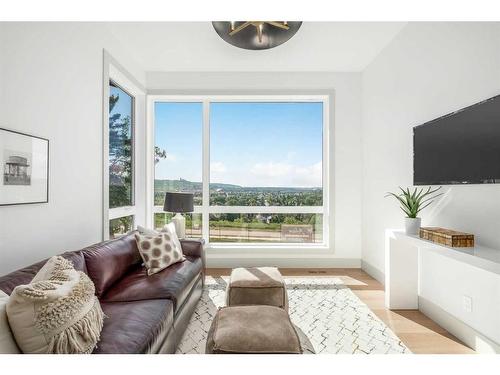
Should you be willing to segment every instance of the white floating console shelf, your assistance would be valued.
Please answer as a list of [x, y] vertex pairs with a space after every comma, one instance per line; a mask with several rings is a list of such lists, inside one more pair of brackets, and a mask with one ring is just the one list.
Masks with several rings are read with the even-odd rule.
[[472, 248], [451, 248], [421, 239], [416, 236], [408, 236], [403, 231], [386, 230], [385, 264], [385, 306], [390, 309], [418, 309], [470, 346], [480, 351], [500, 352], [500, 250], [476, 246]]

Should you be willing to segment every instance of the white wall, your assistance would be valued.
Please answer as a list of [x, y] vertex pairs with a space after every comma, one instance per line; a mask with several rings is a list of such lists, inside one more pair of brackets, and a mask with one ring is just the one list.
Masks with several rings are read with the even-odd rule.
[[3, 46], [5, 37], [4, 36], [5, 32], [4, 31], [4, 24], [0, 22], [0, 109], [2, 109], [3, 95], [3, 87], [4, 89], [3, 80], [3, 73], [4, 57]]
[[243, 254], [240, 250], [234, 254], [224, 254], [219, 251], [208, 254], [208, 266], [260, 265], [271, 264], [289, 267], [327, 267], [331, 266], [344, 267], [359, 267], [361, 254], [361, 140], [360, 136], [361, 124], [361, 75], [357, 73], [284, 73], [238, 72], [224, 73], [201, 72], [197, 73], [147, 73], [147, 86], [150, 93], [159, 94], [218, 93], [222, 94], [241, 93], [259, 94], [266, 93], [312, 93], [321, 94], [328, 93], [332, 95], [330, 115], [331, 119], [332, 154], [330, 174], [333, 178], [333, 188], [330, 199], [333, 203], [333, 219], [330, 232], [331, 249], [326, 253], [312, 255], [314, 251], [303, 251], [299, 254], [277, 257], [267, 249], [264, 254], [253, 255], [255, 259], [249, 259], [251, 254]]
[[[363, 154], [363, 195], [362, 258], [366, 268], [379, 275], [384, 271], [384, 229], [389, 228], [399, 228], [403, 226], [403, 217], [395, 201], [384, 198], [386, 192], [395, 190], [399, 186], [412, 186], [412, 127], [500, 93], [500, 23], [410, 23], [401, 32], [364, 71], [362, 76], [363, 94], [362, 146]], [[436, 204], [422, 213], [423, 225], [437, 225], [474, 233], [479, 244], [500, 250], [500, 239], [498, 232], [500, 225], [500, 185], [475, 185], [446, 188], [446, 195]]]
[[102, 226], [102, 96], [103, 50], [104, 47], [139, 80], [144, 82], [145, 76], [134, 62], [130, 60], [104, 24], [70, 23], [5, 23], [0, 25], [3, 43], [0, 48], [1, 66], [0, 77], [3, 94], [0, 98], [0, 126], [44, 137], [50, 139], [50, 173], [49, 204], [41, 204], [0, 207], [0, 275], [52, 255], [68, 250], [74, 250], [101, 240]]

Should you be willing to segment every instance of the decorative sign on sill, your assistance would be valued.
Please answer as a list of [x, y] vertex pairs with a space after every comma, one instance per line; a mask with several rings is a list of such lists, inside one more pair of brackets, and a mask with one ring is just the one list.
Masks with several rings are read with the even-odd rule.
[[434, 242], [445, 246], [466, 248], [467, 247], [474, 247], [474, 234], [465, 233], [443, 228], [437, 227], [422, 227], [419, 234], [420, 238]]
[[307, 243], [314, 242], [314, 233], [312, 225], [286, 224], [281, 224], [281, 240], [284, 242], [292, 242]]

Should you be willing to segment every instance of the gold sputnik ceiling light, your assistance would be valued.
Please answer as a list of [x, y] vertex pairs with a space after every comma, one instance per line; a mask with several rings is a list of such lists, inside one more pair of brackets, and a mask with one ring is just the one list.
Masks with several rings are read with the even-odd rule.
[[214, 21], [212, 24], [219, 36], [228, 43], [240, 48], [254, 50], [268, 49], [275, 47], [284, 43], [294, 36], [303, 22], [273, 21]]

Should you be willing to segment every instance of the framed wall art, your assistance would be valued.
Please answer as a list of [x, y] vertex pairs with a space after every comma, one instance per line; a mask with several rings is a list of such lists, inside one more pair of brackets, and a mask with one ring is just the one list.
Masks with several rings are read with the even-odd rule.
[[11, 130], [0, 128], [0, 166], [2, 174], [0, 182], [0, 206], [24, 204], [47, 203], [48, 199], [49, 171], [49, 140]]

